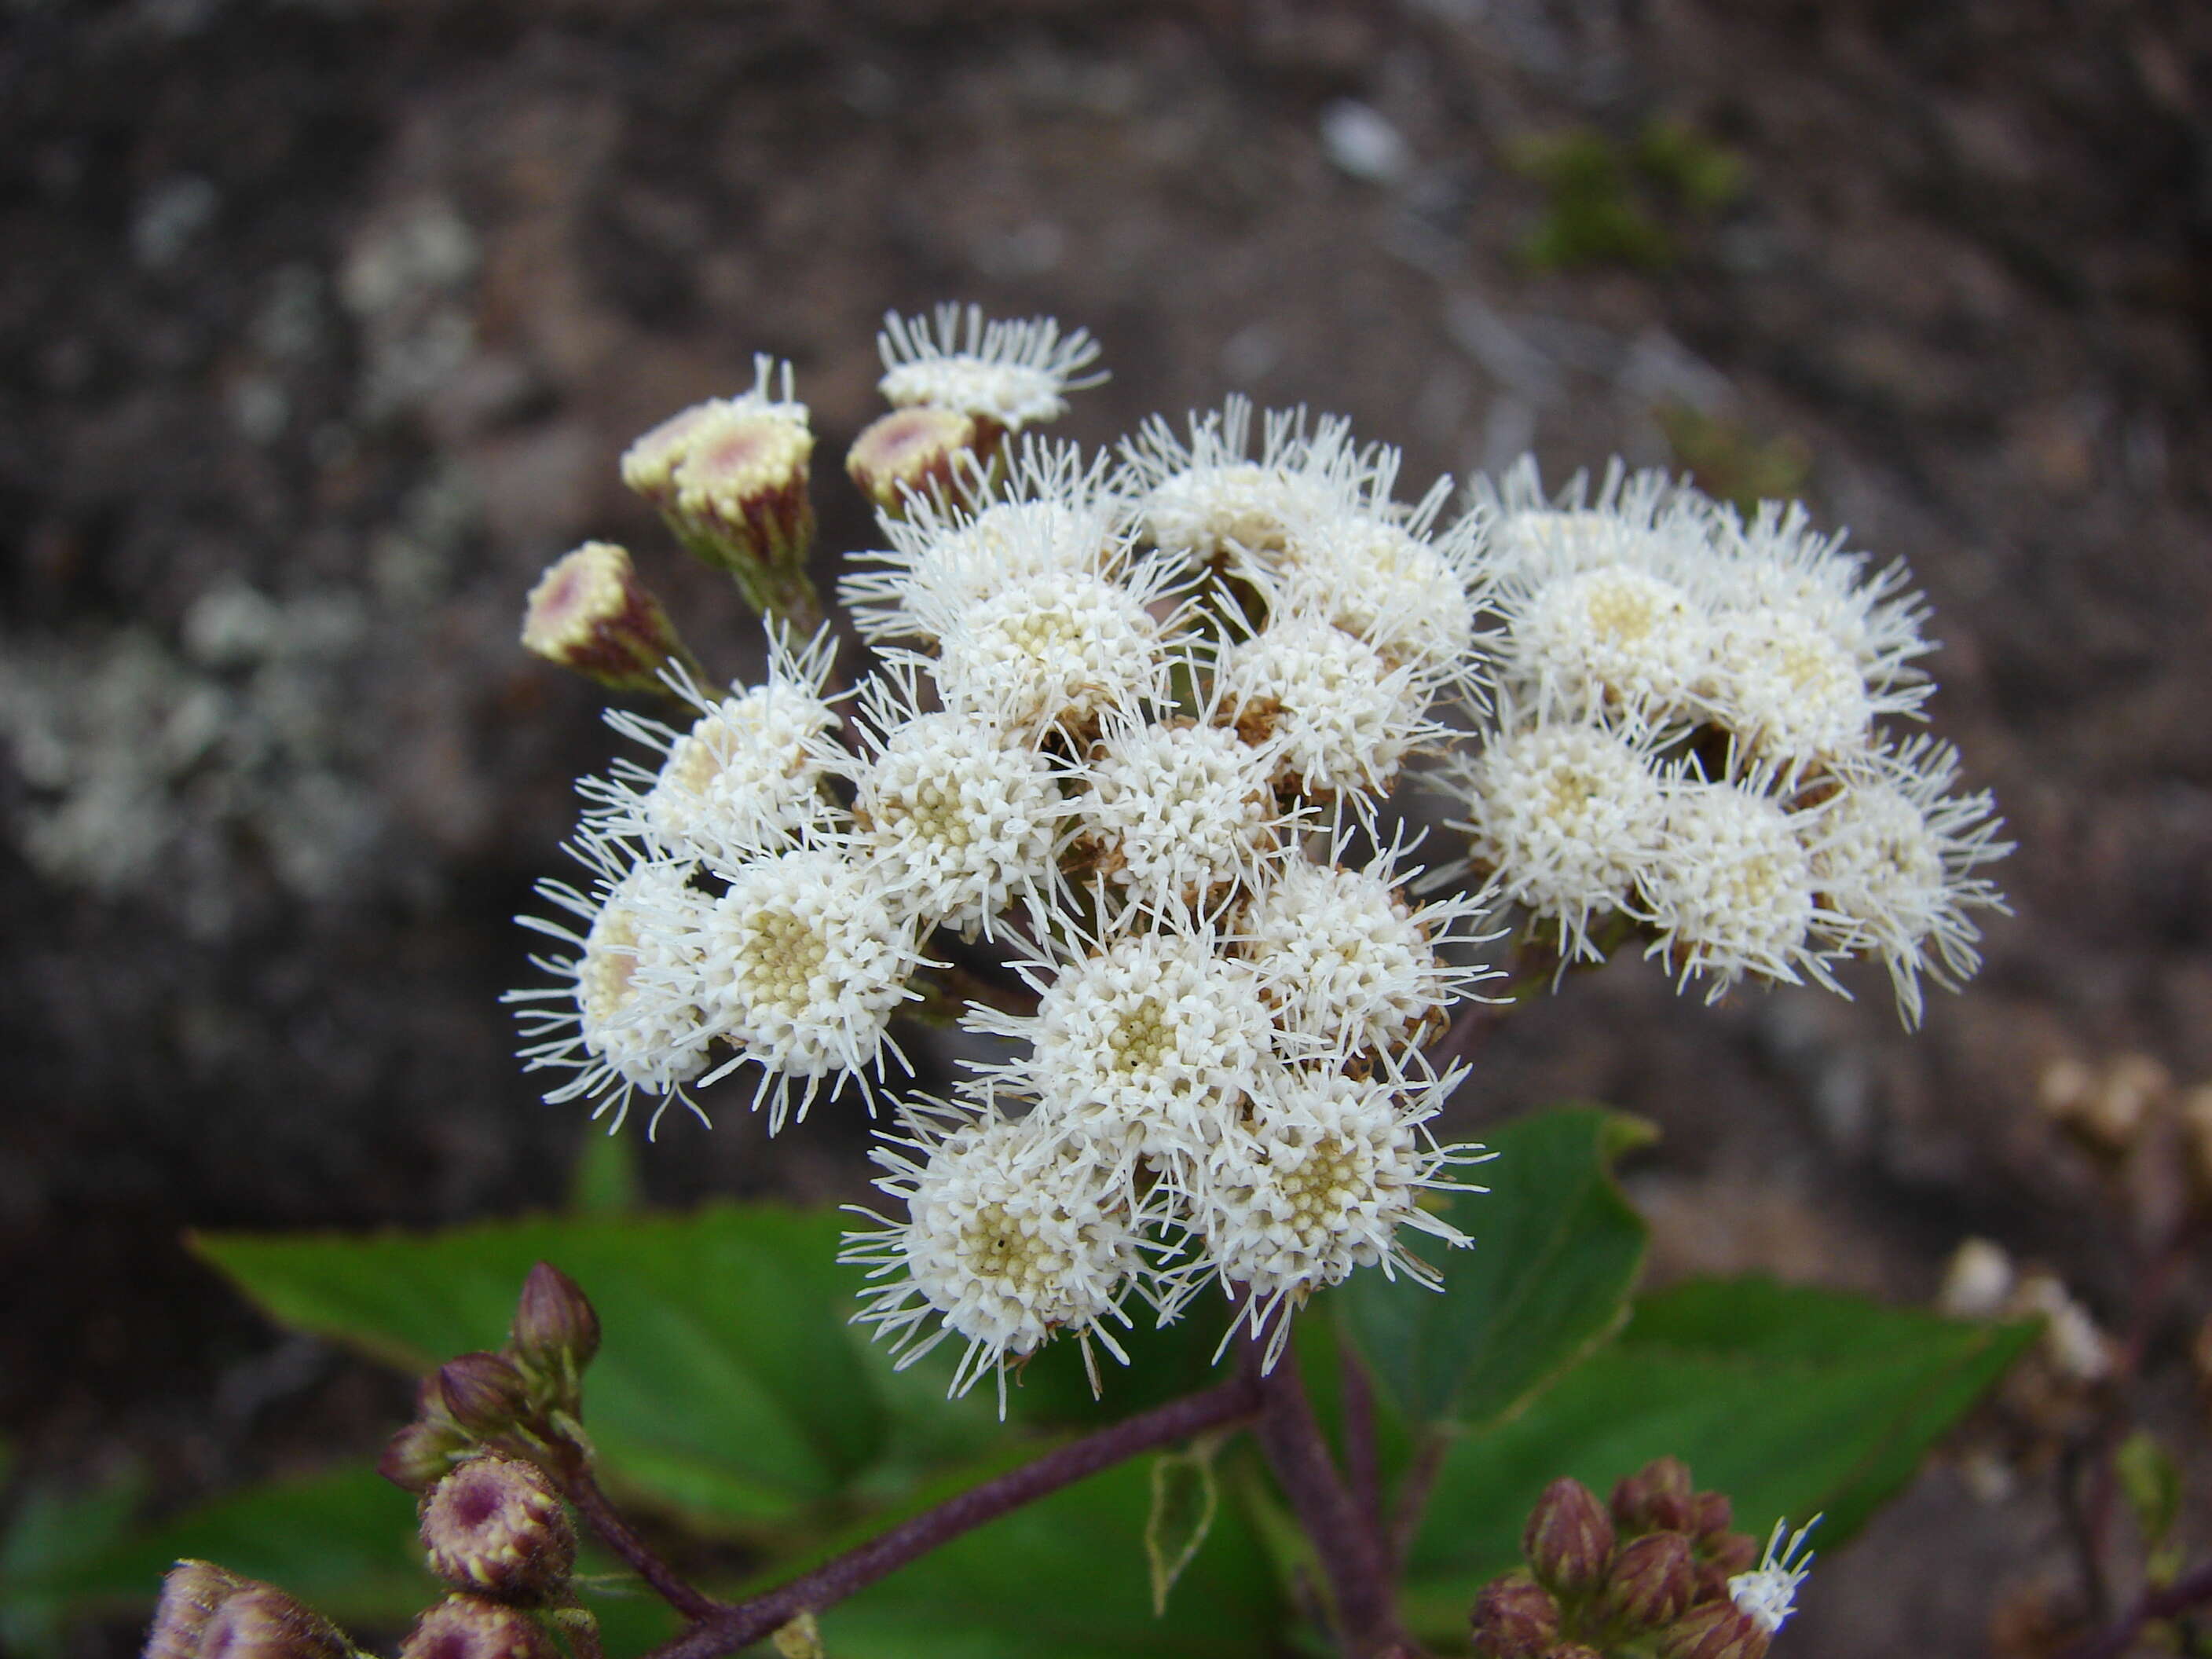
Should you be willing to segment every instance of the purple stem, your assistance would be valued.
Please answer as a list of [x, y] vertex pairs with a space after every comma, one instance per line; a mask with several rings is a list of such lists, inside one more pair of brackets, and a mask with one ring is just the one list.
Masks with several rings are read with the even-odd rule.
[[2162, 1590], [2147, 1592], [2127, 1614], [2110, 1628], [2069, 1650], [2063, 1659], [2118, 1659], [2129, 1650], [2144, 1625], [2154, 1620], [2172, 1618], [2212, 1599], [2212, 1563], [2208, 1563]]
[[558, 1480], [568, 1499], [601, 1540], [637, 1572], [651, 1589], [688, 1620], [702, 1620], [726, 1610], [728, 1605], [701, 1591], [678, 1575], [628, 1523], [604, 1494], [580, 1456], [564, 1460]]
[[803, 1613], [822, 1611], [976, 1527], [1133, 1456], [1253, 1416], [1261, 1410], [1261, 1391], [1252, 1378], [1241, 1376], [1228, 1383], [1179, 1399], [1072, 1442], [921, 1513], [796, 1579], [738, 1605], [716, 1604], [686, 1632], [648, 1654], [646, 1659], [705, 1659], [740, 1650], [767, 1637]]

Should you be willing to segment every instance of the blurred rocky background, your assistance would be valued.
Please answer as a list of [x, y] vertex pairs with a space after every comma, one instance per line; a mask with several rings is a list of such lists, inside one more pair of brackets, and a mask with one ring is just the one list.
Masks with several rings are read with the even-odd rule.
[[[1561, 0], [822, 4], [8, 0], [0, 29], [0, 1422], [40, 1480], [87, 1480], [133, 1460], [169, 1504], [377, 1442], [404, 1413], [392, 1379], [264, 1326], [181, 1249], [183, 1228], [418, 1225], [556, 1202], [587, 1126], [520, 1075], [498, 992], [530, 976], [514, 915], [572, 822], [571, 780], [613, 752], [591, 693], [518, 651], [520, 597], [544, 562], [589, 535], [625, 541], [722, 672], [754, 659], [750, 626], [720, 579], [684, 564], [614, 471], [626, 440], [684, 403], [748, 386], [756, 349], [793, 358], [822, 437], [818, 492], [831, 550], [869, 534], [838, 477], [842, 445], [873, 415], [878, 319], [951, 296], [1091, 328], [1115, 375], [1058, 428], [1091, 442], [1231, 391], [1339, 411], [1408, 451], [1408, 477], [1499, 467], [1532, 447], [1554, 477], [1611, 456], [1692, 470], [1717, 495], [1802, 494], [1863, 548], [1907, 558], [1937, 610], [1935, 720], [2000, 798], [2019, 843], [1981, 980], [1905, 1036], [1882, 987], [1686, 1004], [1644, 964], [1622, 961], [1502, 1028], [1459, 1105], [1465, 1125], [1565, 1095], [1601, 1097], [1664, 1127], [1632, 1184], [1657, 1227], [1655, 1273], [1758, 1268], [1925, 1302], [1971, 1233], [2053, 1270], [2097, 1324], [2137, 1344], [2130, 1407], [2208, 1472], [2187, 1354], [2212, 1295], [2200, 1258], [2147, 1310], [2137, 1288], [2174, 1216], [2179, 1165], [2136, 1132], [2212, 1079], [2212, 21], [2190, 0]], [[2045, 1623], [2081, 1612], [2080, 1516], [2051, 1470], [1996, 1437], [1940, 1467], [1809, 1584], [1789, 1653], [2033, 1651]], [[818, 1120], [771, 1149], [732, 1095], [711, 1133], [672, 1117], [644, 1164], [653, 1197], [856, 1192], [864, 1126]], [[131, 1650], [122, 1627], [83, 1638], [88, 1653]]]

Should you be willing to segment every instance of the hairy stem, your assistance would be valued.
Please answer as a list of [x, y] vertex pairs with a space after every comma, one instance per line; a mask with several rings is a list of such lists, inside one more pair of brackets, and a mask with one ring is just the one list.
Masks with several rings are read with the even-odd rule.
[[726, 1610], [728, 1606], [694, 1587], [672, 1570], [626, 1522], [601, 1490], [580, 1455], [563, 1459], [556, 1475], [566, 1498], [599, 1540], [629, 1565], [655, 1593], [687, 1619], [700, 1620]]
[[740, 1650], [768, 1636], [803, 1613], [820, 1612], [976, 1527], [1135, 1455], [1254, 1417], [1261, 1409], [1260, 1390], [1253, 1379], [1242, 1375], [1228, 1383], [1174, 1401], [1060, 1447], [907, 1520], [797, 1579], [739, 1604], [713, 1604], [684, 1634], [650, 1653], [646, 1659], [705, 1659]]

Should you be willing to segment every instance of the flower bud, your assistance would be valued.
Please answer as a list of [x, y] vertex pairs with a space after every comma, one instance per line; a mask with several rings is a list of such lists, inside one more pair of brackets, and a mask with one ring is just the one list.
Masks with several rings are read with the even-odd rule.
[[1714, 1539], [1701, 1540], [1709, 1562], [1731, 1574], [1750, 1571], [1759, 1560], [1760, 1553], [1758, 1540], [1750, 1534], [1729, 1531]]
[[1000, 429], [986, 427], [972, 416], [934, 406], [919, 405], [896, 410], [874, 422], [857, 437], [848, 453], [847, 468], [853, 483], [877, 507], [894, 515], [902, 514], [908, 496], [951, 495], [963, 453], [985, 461], [995, 449]]
[[588, 542], [550, 565], [528, 597], [521, 641], [530, 652], [617, 691], [662, 690], [661, 670], [672, 663], [696, 675], [696, 666], [658, 599], [638, 579], [627, 550], [611, 543]]
[[252, 1583], [208, 1562], [181, 1559], [164, 1577], [162, 1590], [143, 1650], [143, 1659], [192, 1659], [198, 1650], [206, 1625], [222, 1602]]
[[434, 1376], [434, 1393], [439, 1410], [459, 1428], [476, 1438], [495, 1437], [517, 1426], [529, 1412], [525, 1381], [510, 1360], [496, 1354], [479, 1352], [462, 1355], [443, 1365]]
[[352, 1646], [333, 1624], [271, 1585], [246, 1582], [216, 1606], [200, 1632], [193, 1659], [351, 1659]]
[[441, 1416], [432, 1415], [409, 1424], [392, 1437], [379, 1461], [378, 1472], [404, 1490], [422, 1493], [452, 1468], [454, 1458], [471, 1446], [471, 1439]]
[[1515, 1573], [1486, 1584], [1479, 1594], [1470, 1616], [1476, 1650], [1485, 1659], [1540, 1659], [1558, 1640], [1561, 1611], [1553, 1596], [1526, 1573]]
[[1732, 1504], [1725, 1494], [1716, 1492], [1702, 1492], [1693, 1496], [1685, 1528], [1701, 1546], [1709, 1549], [1729, 1534], [1732, 1524]]
[[1530, 1516], [1523, 1540], [1523, 1550], [1538, 1579], [1561, 1595], [1578, 1595], [1594, 1588], [1604, 1573], [1614, 1543], [1613, 1528], [1594, 1493], [1579, 1481], [1563, 1476], [1547, 1487]]
[[1613, 1518], [1626, 1532], [1680, 1531], [1687, 1528], [1693, 1492], [1689, 1468], [1678, 1457], [1664, 1456], [1652, 1461], [1635, 1474], [1623, 1477], [1615, 1486], [1611, 1505]]
[[568, 1516], [550, 1480], [532, 1464], [486, 1455], [463, 1463], [440, 1480], [422, 1504], [419, 1530], [431, 1571], [452, 1586], [519, 1602], [538, 1602], [553, 1598], [566, 1584], [575, 1564], [576, 1537]]
[[1758, 1623], [1726, 1600], [1693, 1608], [1662, 1633], [1658, 1647], [1659, 1659], [1763, 1659], [1771, 1638]]
[[537, 1620], [521, 1609], [476, 1596], [454, 1594], [425, 1613], [399, 1648], [399, 1659], [560, 1659], [557, 1647]]
[[1633, 1540], [1621, 1547], [1607, 1575], [1601, 1601], [1609, 1617], [1638, 1631], [1648, 1631], [1675, 1621], [1688, 1609], [1697, 1588], [1693, 1559], [1687, 1538], [1677, 1532], [1656, 1532]]
[[598, 1352], [602, 1336], [599, 1318], [588, 1298], [574, 1281], [550, 1264], [541, 1261], [532, 1268], [520, 1293], [512, 1331], [514, 1348], [523, 1366], [555, 1375], [580, 1373]]

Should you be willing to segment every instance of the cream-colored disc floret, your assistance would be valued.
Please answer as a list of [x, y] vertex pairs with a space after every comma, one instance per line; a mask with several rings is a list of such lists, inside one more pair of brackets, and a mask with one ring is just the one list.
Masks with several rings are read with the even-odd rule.
[[1097, 576], [1041, 575], [1013, 580], [947, 622], [933, 670], [945, 707], [1033, 737], [1050, 728], [1085, 726], [1109, 711], [1134, 707], [1162, 690], [1169, 666], [1161, 624], [1147, 608], [1146, 593]]
[[1279, 762], [1273, 744], [1253, 747], [1228, 728], [1187, 723], [1146, 724], [1110, 723], [1082, 775], [1089, 787], [1076, 801], [1077, 823], [1096, 849], [1099, 869], [1131, 896], [1153, 905], [1202, 903], [1212, 890], [1231, 883], [1250, 884], [1280, 849], [1285, 821], [1271, 783]]
[[1715, 642], [1715, 626], [1703, 607], [1678, 585], [1650, 572], [1618, 562], [1550, 580], [1538, 587], [1511, 622], [1512, 670], [1535, 708], [1587, 718], [1611, 707], [1656, 723], [1678, 712], [1707, 676]]
[[1665, 831], [1656, 856], [1641, 875], [1642, 914], [1657, 934], [1647, 954], [1665, 956], [1683, 980], [1694, 976], [1710, 980], [1710, 1000], [1747, 975], [1796, 983], [1807, 975], [1833, 988], [1811, 931], [1821, 915], [1811, 864], [1790, 813], [1754, 784], [1679, 780], [1668, 787]]
[[1321, 617], [1370, 643], [1387, 662], [1439, 678], [1465, 678], [1471, 671], [1468, 655], [1474, 639], [1474, 610], [1460, 549], [1440, 544], [1374, 514], [1339, 514], [1300, 520], [1291, 528], [1277, 579], [1282, 609]]
[[1714, 650], [1714, 667], [1705, 700], [1711, 716], [1739, 739], [1744, 754], [1784, 767], [1858, 754], [1867, 744], [1875, 708], [1858, 664], [1826, 629], [1802, 614], [1760, 610], [1726, 616], [1721, 621]]
[[1434, 683], [1407, 666], [1391, 667], [1375, 647], [1317, 616], [1273, 615], [1261, 632], [1230, 647], [1222, 656], [1217, 678], [1222, 716], [1250, 738], [1273, 741], [1279, 750], [1281, 769], [1309, 798], [1371, 807], [1371, 798], [1389, 793], [1406, 758], [1420, 744], [1441, 738], [1444, 730], [1428, 718]]

